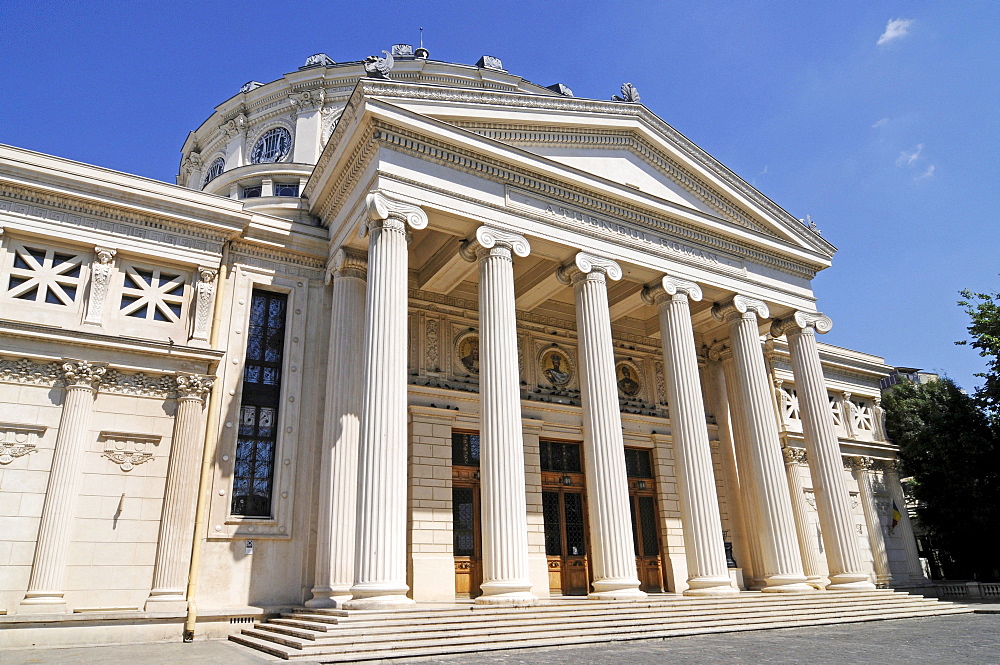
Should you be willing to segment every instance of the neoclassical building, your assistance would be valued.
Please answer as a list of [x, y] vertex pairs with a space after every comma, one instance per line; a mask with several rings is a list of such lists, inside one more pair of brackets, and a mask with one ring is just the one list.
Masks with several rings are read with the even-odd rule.
[[884, 438], [878, 382], [891, 371], [881, 358], [819, 342], [831, 325], [811, 287], [814, 275], [830, 266], [835, 249], [816, 229], [788, 214], [638, 102], [630, 83], [611, 101], [577, 99], [565, 85], [539, 86], [504, 70], [500, 60], [486, 55], [474, 66], [433, 61], [425, 50], [399, 45], [384, 57], [337, 64], [322, 53], [272, 83], [248, 82], [186, 138], [176, 186], [11, 147], [0, 147], [0, 625], [0, 646], [108, 640], [109, 627], [138, 639], [161, 639], [181, 629], [222, 636], [240, 621], [288, 607], [388, 609], [423, 601], [471, 599], [477, 604], [530, 605], [555, 596], [584, 595], [596, 600], [640, 599], [653, 592], [723, 597], [745, 591], [804, 593], [925, 585], [890, 445]]

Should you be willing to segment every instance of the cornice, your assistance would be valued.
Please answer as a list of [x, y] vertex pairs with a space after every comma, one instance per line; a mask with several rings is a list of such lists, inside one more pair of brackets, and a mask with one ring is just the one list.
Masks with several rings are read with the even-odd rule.
[[234, 241], [230, 249], [230, 255], [234, 263], [284, 274], [290, 274], [312, 280], [323, 280], [325, 276], [325, 257], [290, 254], [287, 250], [279, 251], [268, 249], [249, 241]]
[[604, 114], [641, 119], [648, 127], [707, 171], [711, 173], [776, 218], [785, 222], [799, 236], [808, 240], [809, 244], [822, 247], [832, 256], [836, 248], [746, 182], [642, 104], [625, 104], [560, 96], [531, 95], [522, 93], [422, 86], [418, 84], [402, 84], [385, 81], [366, 80], [359, 82], [358, 88], [364, 95], [373, 96], [407, 98], [416, 100], [501, 106], [532, 109]]
[[94, 204], [85, 204], [69, 196], [58, 196], [10, 184], [3, 184], [0, 188], [0, 211], [54, 223], [71, 225], [148, 241], [173, 245], [213, 253], [221, 252], [222, 245], [232, 234], [210, 231], [198, 226], [141, 213], [126, 213], [113, 207]]
[[192, 379], [201, 386], [211, 387], [214, 378], [201, 375], [129, 371], [86, 361], [50, 360], [34, 358], [5, 356], [0, 358], [0, 382], [16, 384], [55, 387], [64, 387], [72, 383], [76, 385], [90, 384], [97, 392], [145, 397], [164, 398], [184, 397], [189, 392]]

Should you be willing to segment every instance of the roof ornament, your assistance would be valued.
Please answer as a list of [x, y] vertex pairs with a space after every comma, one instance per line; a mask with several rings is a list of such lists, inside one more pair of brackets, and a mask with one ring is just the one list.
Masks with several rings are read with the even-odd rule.
[[244, 94], [249, 92], [264, 85], [263, 83], [253, 80], [246, 82], [240, 89], [239, 92]]
[[424, 47], [423, 40], [423, 28], [421, 27], [419, 28], [420, 34], [420, 44], [419, 48], [415, 51], [414, 56], [419, 59], [427, 59], [429, 56], [429, 51]]
[[822, 233], [815, 222], [812, 220], [811, 216], [807, 214], [805, 219], [798, 220], [810, 230], [814, 232], [818, 235], [822, 235]]
[[367, 75], [372, 78], [389, 79], [389, 73], [392, 69], [394, 65], [394, 58], [390, 52], [383, 50], [384, 58], [373, 55], [367, 57], [364, 61], [364, 67]]
[[336, 64], [326, 53], [318, 53], [308, 57], [303, 66], [299, 68], [299, 70], [316, 67], [328, 67]]
[[391, 48], [391, 53], [394, 57], [405, 56], [413, 56], [413, 49], [412, 45], [408, 44], [394, 44]]
[[504, 71], [501, 59], [497, 57], [489, 55], [483, 55], [478, 61], [476, 66], [479, 68], [483, 68]]
[[561, 83], [556, 83], [546, 87], [551, 90], [561, 95], [569, 97], [574, 97], [573, 91], [567, 86]]
[[612, 97], [612, 101], [628, 103], [637, 103], [640, 101], [640, 97], [636, 87], [632, 83], [626, 82], [621, 87], [621, 96], [615, 95]]

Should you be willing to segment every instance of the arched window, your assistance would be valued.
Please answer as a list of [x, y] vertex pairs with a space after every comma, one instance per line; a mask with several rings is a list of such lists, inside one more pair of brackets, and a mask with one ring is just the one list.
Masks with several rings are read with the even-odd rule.
[[223, 173], [225, 166], [225, 160], [221, 157], [217, 157], [211, 164], [206, 172], [203, 185], [206, 185]]
[[261, 163], [271, 163], [283, 161], [290, 153], [292, 141], [290, 132], [285, 127], [275, 127], [265, 132], [254, 145], [250, 155], [250, 162], [254, 164]]

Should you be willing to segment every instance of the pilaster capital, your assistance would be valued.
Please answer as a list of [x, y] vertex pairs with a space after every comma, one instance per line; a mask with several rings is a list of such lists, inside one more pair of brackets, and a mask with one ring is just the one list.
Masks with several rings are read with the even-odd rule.
[[219, 272], [217, 268], [209, 267], [198, 267], [198, 278], [200, 283], [207, 284], [211, 284], [215, 282]]
[[644, 286], [641, 295], [643, 301], [650, 305], [659, 304], [677, 296], [682, 296], [685, 300], [700, 301], [703, 296], [702, 290], [696, 283], [671, 276], [666, 274], [659, 281]]
[[65, 358], [62, 363], [61, 368], [62, 378], [67, 388], [72, 387], [88, 388], [94, 392], [98, 389], [108, 370], [107, 365], [83, 360]]
[[325, 100], [325, 89], [321, 87], [316, 89], [293, 93], [288, 93], [289, 102], [295, 113], [302, 111], [308, 111], [322, 106]]
[[853, 471], [866, 472], [883, 471], [886, 467], [885, 461], [865, 456], [844, 456], [844, 461], [845, 467]]
[[782, 454], [786, 465], [804, 465], [808, 464], [808, 459], [806, 451], [800, 448], [794, 448], [787, 446], [782, 446]]
[[368, 258], [366, 252], [348, 247], [341, 247], [333, 253], [327, 264], [326, 284], [331, 284], [334, 277], [352, 277], [363, 280], [367, 280], [367, 272]]
[[737, 318], [740, 318], [749, 313], [753, 314], [762, 319], [768, 319], [770, 313], [767, 304], [761, 300], [738, 294], [729, 300], [722, 303], [716, 303], [712, 309], [712, 315], [718, 321], [727, 323]]
[[248, 127], [248, 120], [245, 114], [241, 112], [233, 118], [219, 127], [220, 131], [224, 132], [227, 138], [232, 138], [240, 134], [246, 135]]
[[106, 265], [111, 264], [117, 252], [115, 249], [105, 247], [97, 246], [94, 248], [96, 261], [99, 264]]
[[426, 213], [418, 206], [412, 203], [389, 196], [378, 190], [371, 190], [366, 197], [367, 225], [368, 230], [377, 225], [383, 228], [405, 232], [407, 226], [417, 230], [426, 228], [428, 221]]
[[208, 375], [186, 374], [179, 374], [175, 376], [176, 388], [178, 399], [201, 400], [210, 393], [215, 381], [215, 377]]
[[813, 313], [797, 311], [792, 316], [782, 319], [776, 319], [772, 322], [771, 329], [772, 336], [777, 337], [784, 335], [790, 335], [799, 334], [811, 328], [817, 333], [824, 334], [832, 329], [832, 320], [821, 313]]
[[724, 361], [732, 359], [732, 348], [728, 341], [714, 343], [708, 350], [708, 358], [715, 361]]
[[556, 275], [560, 282], [567, 285], [572, 285], [592, 274], [599, 274], [617, 282], [622, 276], [622, 271], [618, 263], [609, 258], [596, 255], [585, 252], [578, 252], [571, 263], [564, 264], [557, 269]]
[[508, 257], [512, 254], [522, 257], [527, 257], [530, 253], [530, 245], [524, 236], [507, 231], [483, 225], [477, 229], [474, 236], [463, 241], [459, 250], [461, 257], [467, 261], [474, 262], [489, 254], [490, 250], [497, 249], [502, 251], [504, 255]]

